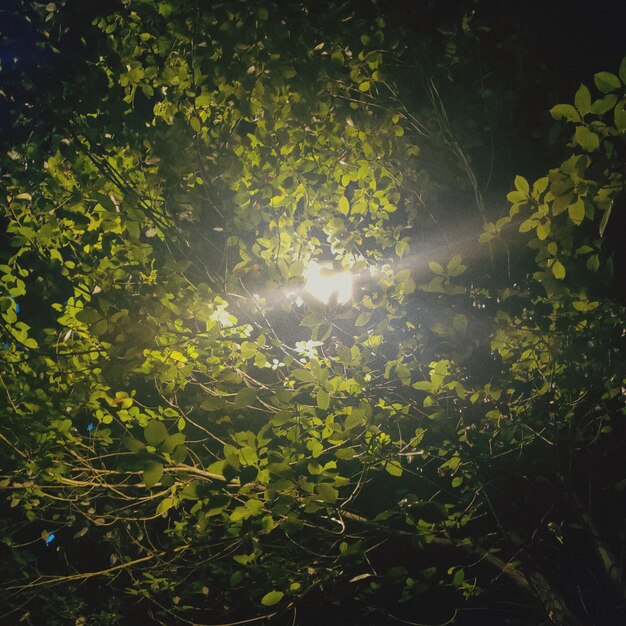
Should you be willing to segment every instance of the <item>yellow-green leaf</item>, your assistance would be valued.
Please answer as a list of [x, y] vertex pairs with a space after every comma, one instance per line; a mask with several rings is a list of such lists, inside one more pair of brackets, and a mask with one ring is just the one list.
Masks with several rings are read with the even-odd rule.
[[585, 209], [584, 202], [581, 197], [576, 202], [568, 206], [568, 214], [571, 221], [576, 225], [580, 225], [584, 219], [585, 215]]
[[605, 71], [595, 73], [594, 77], [594, 81], [599, 90], [603, 93], [609, 93], [621, 87], [620, 79], [615, 74]]
[[514, 181], [515, 188], [520, 192], [527, 198], [530, 192], [530, 187], [528, 181], [524, 177], [517, 175]]
[[551, 108], [549, 112], [553, 118], [557, 120], [564, 119], [568, 121], [573, 122], [580, 121], [580, 116], [578, 112], [574, 106], [567, 104], [558, 104]]
[[284, 596], [283, 592], [276, 590], [272, 590], [274, 591], [269, 592], [263, 596], [260, 603], [264, 606], [273, 606], [277, 604], [281, 601]]
[[575, 142], [579, 145], [587, 152], [592, 152], [598, 149], [600, 144], [600, 141], [598, 136], [588, 128], [584, 126], [577, 126], [575, 133]]
[[317, 393], [317, 404], [320, 409], [324, 410], [328, 409], [329, 405], [330, 398], [329, 393], [322, 389]]
[[398, 461], [389, 461], [385, 466], [386, 471], [392, 476], [397, 477], [401, 476], [403, 472], [401, 465]]
[[622, 99], [616, 106], [614, 110], [614, 122], [617, 129], [622, 131], [626, 130], [626, 99]]
[[566, 270], [563, 264], [560, 261], [556, 260], [552, 266], [552, 270], [553, 274], [557, 279], [561, 280], [565, 278], [566, 274]]
[[581, 84], [575, 95], [575, 105], [581, 116], [584, 117], [590, 111], [591, 107], [591, 95], [589, 89], [583, 84]]

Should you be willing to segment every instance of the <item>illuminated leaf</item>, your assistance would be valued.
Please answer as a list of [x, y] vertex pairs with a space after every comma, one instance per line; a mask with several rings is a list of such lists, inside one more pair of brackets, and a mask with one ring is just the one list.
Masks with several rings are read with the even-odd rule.
[[619, 78], [615, 75], [610, 72], [605, 71], [594, 74], [594, 81], [599, 90], [603, 93], [609, 93], [621, 87], [621, 83]]
[[588, 113], [589, 113], [591, 108], [591, 95], [589, 89], [583, 84], [581, 84], [575, 95], [575, 105], [582, 118]]
[[584, 202], [582, 198], [578, 198], [576, 202], [568, 206], [568, 213], [569, 217], [574, 224], [580, 225], [584, 219], [585, 215], [585, 207]]
[[557, 120], [564, 119], [571, 122], [577, 122], [581, 120], [580, 114], [579, 113], [574, 106], [567, 104], [558, 104], [550, 109], [550, 113], [553, 118]]
[[555, 260], [552, 266], [552, 272], [555, 277], [560, 280], [565, 279], [566, 271], [564, 266], [559, 260]]
[[592, 152], [598, 149], [600, 145], [599, 137], [595, 133], [584, 126], [577, 126], [575, 133], [575, 140], [586, 152]]
[[261, 604], [268, 607], [273, 606], [279, 603], [284, 597], [284, 593], [280, 591], [274, 590], [269, 592], [263, 596], [261, 600]]
[[317, 404], [320, 409], [325, 410], [329, 408], [330, 397], [328, 393], [324, 390], [319, 390], [317, 394]]

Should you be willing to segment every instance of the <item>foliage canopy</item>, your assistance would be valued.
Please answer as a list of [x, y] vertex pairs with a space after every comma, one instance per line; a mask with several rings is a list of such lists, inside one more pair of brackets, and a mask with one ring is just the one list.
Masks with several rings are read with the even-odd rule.
[[[595, 453], [619, 458], [624, 412], [623, 308], [610, 299], [611, 259], [602, 245], [614, 205], [623, 203], [626, 59], [616, 72], [598, 72], [591, 87], [580, 85], [572, 104], [558, 104], [549, 112], [569, 133], [566, 158], [535, 182], [516, 175], [505, 213], [486, 205], [467, 149], [453, 133], [445, 96], [462, 92], [462, 76], [484, 29], [468, 13], [457, 30], [447, 34], [429, 79], [413, 81], [415, 47], [380, 15], [361, 16], [350, 4], [327, 2], [322, 12], [303, 3], [241, 2], [214, 3], [131, 0], [102, 8], [36, 4], [28, 14], [49, 55], [62, 55], [69, 40], [86, 54], [79, 72], [44, 92], [26, 81], [3, 88], [15, 111], [15, 141], [0, 154], [4, 239], [0, 284], [3, 471], [0, 484], [10, 505], [1, 522], [4, 591], [9, 619], [48, 624], [186, 623], [238, 622], [258, 616], [273, 623], [318, 623], [325, 610], [345, 623], [464, 618], [463, 608], [503, 593], [526, 605], [529, 625], [546, 617], [563, 625], [585, 620], [569, 583], [551, 566], [579, 540], [599, 555], [596, 567], [620, 596], [615, 528], [609, 523], [598, 533], [577, 482]], [[327, 261], [357, 276], [350, 303], [325, 305], [302, 291], [303, 275], [311, 261]], [[602, 485], [618, 495], [626, 484], [613, 475]], [[451, 196], [462, 209], [445, 206]]]

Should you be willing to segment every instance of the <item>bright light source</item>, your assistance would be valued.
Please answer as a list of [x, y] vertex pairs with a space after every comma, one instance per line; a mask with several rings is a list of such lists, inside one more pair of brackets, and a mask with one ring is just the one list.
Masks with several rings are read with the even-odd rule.
[[331, 264], [319, 264], [313, 261], [304, 272], [305, 283], [304, 289], [307, 293], [316, 299], [326, 304], [330, 302], [332, 298], [335, 294], [337, 303], [344, 304], [350, 301], [352, 297], [353, 283], [353, 276], [349, 271], [335, 270]]

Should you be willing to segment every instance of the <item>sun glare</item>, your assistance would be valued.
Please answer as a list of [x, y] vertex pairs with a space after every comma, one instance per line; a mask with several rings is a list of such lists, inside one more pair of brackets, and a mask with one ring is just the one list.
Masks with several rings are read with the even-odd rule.
[[304, 290], [310, 295], [323, 303], [328, 304], [335, 294], [337, 303], [344, 304], [350, 301], [352, 297], [353, 283], [353, 276], [349, 271], [333, 269], [332, 264], [320, 264], [313, 262], [304, 272], [305, 283]]

